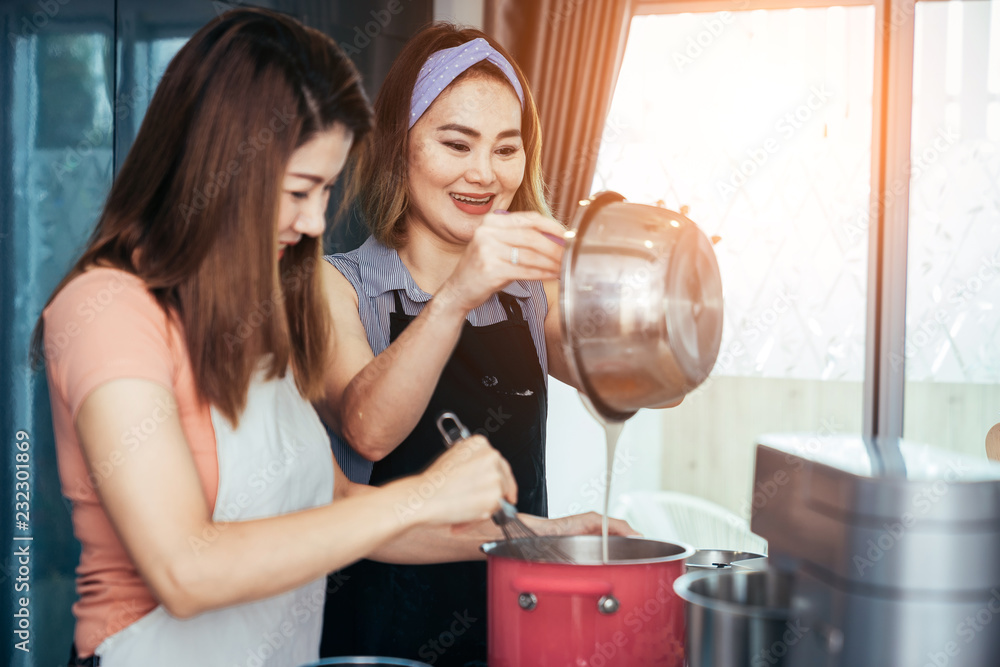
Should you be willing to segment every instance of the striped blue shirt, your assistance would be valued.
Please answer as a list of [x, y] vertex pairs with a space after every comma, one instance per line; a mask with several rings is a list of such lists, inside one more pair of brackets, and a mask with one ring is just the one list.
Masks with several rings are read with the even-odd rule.
[[[395, 309], [393, 292], [399, 292], [405, 314], [416, 316], [433, 296], [419, 288], [396, 252], [370, 237], [361, 247], [350, 252], [326, 256], [326, 260], [339, 270], [353, 286], [358, 296], [360, 320], [365, 330], [370, 347], [375, 355], [381, 354], [390, 344], [390, 314]], [[542, 283], [537, 281], [515, 281], [501, 290], [517, 299], [529, 328], [544, 376], [548, 374], [544, 326], [548, 306]], [[355, 451], [333, 431], [328, 429], [336, 458], [347, 477], [356, 483], [368, 483], [373, 464]], [[505, 321], [508, 315], [495, 293], [488, 300], [467, 314], [466, 319], [473, 326], [486, 326]]]

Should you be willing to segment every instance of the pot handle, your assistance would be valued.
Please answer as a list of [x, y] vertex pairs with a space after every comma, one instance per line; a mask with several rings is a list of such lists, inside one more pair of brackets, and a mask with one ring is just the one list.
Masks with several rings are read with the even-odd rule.
[[611, 582], [591, 579], [555, 578], [528, 576], [512, 577], [510, 584], [511, 589], [517, 593], [542, 593], [558, 595], [569, 595], [599, 597], [610, 595], [613, 589]]

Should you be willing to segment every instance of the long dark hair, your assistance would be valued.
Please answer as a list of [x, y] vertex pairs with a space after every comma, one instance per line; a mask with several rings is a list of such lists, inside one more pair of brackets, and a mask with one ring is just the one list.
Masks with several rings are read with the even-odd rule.
[[[407, 168], [409, 121], [411, 96], [421, 67], [432, 54], [442, 49], [455, 47], [477, 38], [483, 38], [507, 59], [515, 71], [525, 95], [521, 121], [521, 130], [526, 159], [524, 177], [509, 207], [513, 211], [527, 210], [551, 214], [545, 199], [541, 166], [541, 130], [536, 106], [526, 78], [513, 57], [497, 42], [483, 32], [473, 29], [461, 29], [447, 22], [436, 22], [425, 28], [409, 40], [395, 60], [382, 85], [375, 101], [376, 125], [364, 150], [357, 153], [356, 162], [349, 178], [342, 213], [350, 202], [356, 202], [374, 237], [387, 246], [397, 248], [406, 243], [406, 231], [403, 223], [409, 206]], [[507, 85], [511, 85], [499, 68], [487, 61], [481, 61], [464, 72], [451, 85], [469, 76], [480, 75], [493, 78]]]
[[[269, 377], [281, 376], [290, 363], [300, 392], [310, 400], [322, 396], [330, 316], [320, 285], [321, 241], [305, 237], [278, 261], [276, 225], [281, 181], [293, 150], [339, 122], [353, 133], [355, 146], [371, 127], [372, 112], [354, 65], [332, 39], [282, 14], [262, 9], [241, 8], [224, 13], [198, 31], [171, 61], [154, 95], [134, 143], [112, 187], [101, 216], [83, 254], [52, 295], [90, 267], [114, 267], [137, 275], [183, 332], [199, 394], [235, 423], [244, 406], [251, 379], [262, 359], [269, 358]], [[41, 319], [31, 343], [36, 363], [45, 356]], [[253, 311], [267, 315], [247, 321]]]

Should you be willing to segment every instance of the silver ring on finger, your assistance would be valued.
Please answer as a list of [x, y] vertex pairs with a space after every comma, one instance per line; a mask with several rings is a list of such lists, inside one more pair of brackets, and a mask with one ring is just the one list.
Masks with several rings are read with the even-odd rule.
[[519, 249], [516, 247], [511, 247], [510, 256], [510, 263], [513, 265], [517, 265], [519, 262]]

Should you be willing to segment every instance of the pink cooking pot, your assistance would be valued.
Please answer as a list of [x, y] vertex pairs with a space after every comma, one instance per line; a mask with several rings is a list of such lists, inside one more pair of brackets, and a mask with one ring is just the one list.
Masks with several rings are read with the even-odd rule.
[[488, 647], [490, 667], [683, 667], [685, 630], [684, 603], [673, 590], [674, 580], [685, 572], [685, 559], [695, 552], [688, 546], [638, 538], [610, 537], [608, 564], [602, 563], [601, 536], [567, 536], [541, 539], [554, 543], [563, 558], [568, 556], [571, 562], [535, 559], [542, 550], [521, 548], [519, 540], [494, 542], [482, 546], [488, 561]]

